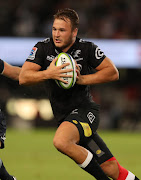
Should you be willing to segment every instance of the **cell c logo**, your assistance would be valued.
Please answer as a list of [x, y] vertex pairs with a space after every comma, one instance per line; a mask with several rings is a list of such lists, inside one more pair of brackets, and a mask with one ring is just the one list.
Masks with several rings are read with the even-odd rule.
[[95, 55], [97, 59], [100, 59], [104, 54], [99, 48], [98, 46], [95, 51]]

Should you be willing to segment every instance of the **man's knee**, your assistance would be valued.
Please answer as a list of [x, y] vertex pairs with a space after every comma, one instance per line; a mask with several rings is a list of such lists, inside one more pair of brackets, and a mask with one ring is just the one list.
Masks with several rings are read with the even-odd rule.
[[102, 169], [105, 173], [106, 175], [114, 179], [117, 179], [119, 175], [119, 171], [118, 164], [116, 160], [112, 160], [114, 161], [107, 161], [103, 163], [100, 165]]
[[68, 150], [67, 149], [68, 144], [67, 146], [68, 143], [64, 140], [60, 138], [54, 137], [53, 142], [53, 144], [57, 150], [63, 153], [64, 153]]

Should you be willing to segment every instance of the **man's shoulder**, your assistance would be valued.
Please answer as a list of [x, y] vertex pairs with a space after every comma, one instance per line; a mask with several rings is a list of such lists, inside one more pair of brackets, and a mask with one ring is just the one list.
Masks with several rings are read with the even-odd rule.
[[81, 46], [85, 46], [83, 47], [87, 46], [90, 47], [91, 45], [92, 47], [94, 43], [86, 39], [78, 38], [77, 39], [77, 43]]
[[48, 37], [49, 38], [46, 38], [42, 40], [38, 41], [37, 45], [38, 44], [45, 44], [43, 45], [49, 44], [53, 44], [52, 38]]
[[39, 41], [40, 42], [44, 43], [48, 43], [52, 42], [52, 38], [48, 37], [43, 40]]
[[49, 50], [49, 52], [52, 48], [53, 50], [53, 46], [54, 47], [52, 38], [49, 37], [45, 39], [37, 42], [35, 46], [36, 47], [42, 49], [42, 48], [46, 50], [45, 51]]

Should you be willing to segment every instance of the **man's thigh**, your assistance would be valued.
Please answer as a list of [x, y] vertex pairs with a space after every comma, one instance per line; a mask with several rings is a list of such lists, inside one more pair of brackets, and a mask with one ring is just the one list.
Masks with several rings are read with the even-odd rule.
[[100, 164], [101, 164], [114, 156], [112, 154], [105, 143], [102, 139], [97, 133], [96, 131], [98, 127], [99, 123], [99, 113], [97, 110], [93, 109], [89, 109], [85, 108], [87, 109], [77, 109], [72, 111], [68, 117], [66, 117], [65, 121], [68, 121], [74, 124], [77, 128], [79, 133], [80, 139], [79, 144], [92, 152], [95, 158], [98, 162]]
[[54, 139], [58, 139], [58, 140], [60, 139], [61, 141], [68, 142], [72, 142], [77, 144], [78, 143], [80, 138], [79, 133], [79, 132], [76, 126], [70, 122], [66, 121], [65, 121], [61, 123], [56, 132], [55, 135]]
[[79, 143], [80, 145], [83, 144], [88, 141], [91, 136], [95, 133], [98, 127], [99, 123], [99, 111], [96, 110], [91, 108], [83, 108], [83, 109], [81, 108], [75, 109], [63, 120], [66, 121], [70, 122], [76, 126], [79, 132], [80, 137], [80, 141]]

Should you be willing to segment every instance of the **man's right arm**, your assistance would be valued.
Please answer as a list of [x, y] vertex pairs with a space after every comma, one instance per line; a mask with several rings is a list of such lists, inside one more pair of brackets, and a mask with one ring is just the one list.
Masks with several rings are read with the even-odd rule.
[[57, 59], [56, 57], [51, 63], [49, 67], [45, 70], [41, 71], [40, 72], [41, 66], [35, 63], [30, 62], [26, 61], [22, 67], [22, 69], [19, 78], [19, 84], [22, 85], [27, 85], [36, 84], [43, 81], [50, 79], [59, 80], [65, 83], [68, 83], [61, 77], [72, 77], [69, 75], [63, 74], [70, 71], [73, 71], [71, 70], [63, 69], [64, 67], [68, 65], [68, 63], [62, 65], [57, 67], [56, 65], [55, 67], [55, 63]]
[[19, 76], [19, 84], [22, 85], [37, 84], [35, 83], [42, 82], [45, 78], [44, 71], [39, 71], [41, 68], [41, 66], [37, 64], [31, 62], [27, 62], [27, 61], [23, 64], [21, 72]]

